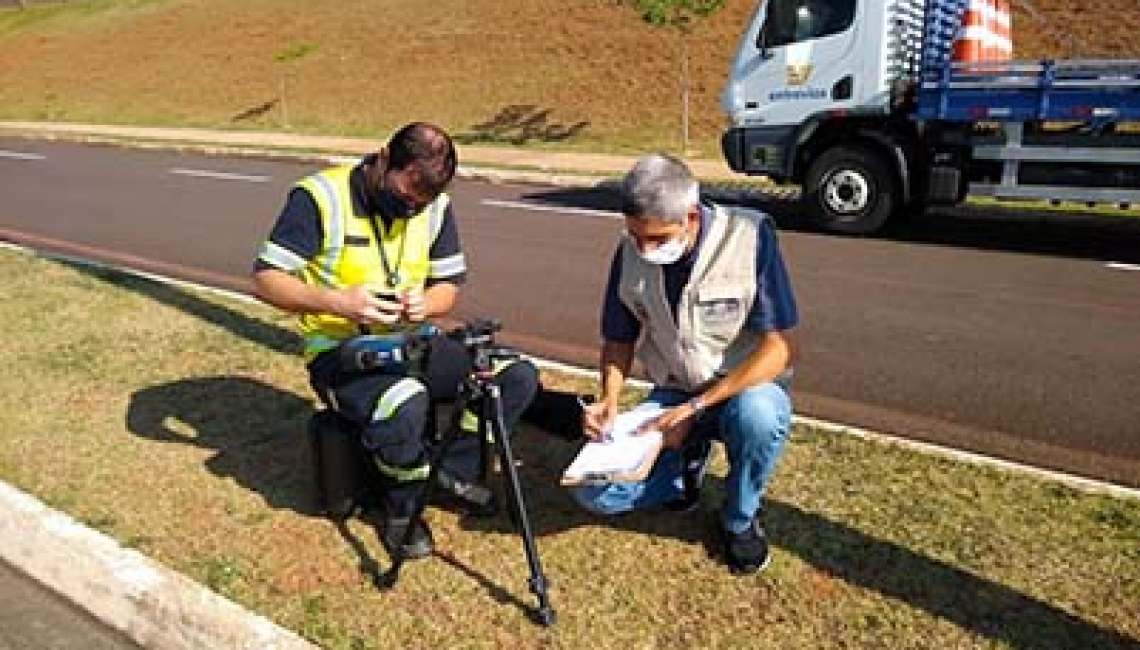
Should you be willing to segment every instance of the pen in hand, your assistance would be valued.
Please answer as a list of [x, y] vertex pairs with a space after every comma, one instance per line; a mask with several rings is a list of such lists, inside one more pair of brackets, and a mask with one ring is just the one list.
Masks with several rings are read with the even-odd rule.
[[[594, 435], [588, 435], [591, 442], [607, 443], [612, 442], [613, 439], [608, 430], [603, 430]], [[583, 415], [588, 418], [590, 417], [589, 408], [592, 404], [586, 401], [581, 395], [576, 395], [576, 399], [583, 412]]]

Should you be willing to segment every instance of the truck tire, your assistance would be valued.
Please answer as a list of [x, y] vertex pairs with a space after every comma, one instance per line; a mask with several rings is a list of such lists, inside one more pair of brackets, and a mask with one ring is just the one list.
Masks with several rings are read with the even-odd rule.
[[812, 223], [824, 230], [843, 234], [858, 235], [872, 234], [882, 228], [894, 214], [901, 203], [898, 196], [898, 182], [890, 167], [883, 158], [867, 147], [855, 145], [842, 145], [826, 151], [816, 159], [809, 169], [804, 182], [802, 195], [803, 207]]

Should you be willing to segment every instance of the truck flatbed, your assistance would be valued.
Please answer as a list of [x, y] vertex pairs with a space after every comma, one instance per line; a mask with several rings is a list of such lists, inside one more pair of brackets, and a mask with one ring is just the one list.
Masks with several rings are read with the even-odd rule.
[[927, 70], [918, 85], [914, 117], [922, 120], [1027, 122], [1034, 121], [1075, 121], [1108, 123], [1140, 120], [1140, 60], [1002, 61], [955, 63]]

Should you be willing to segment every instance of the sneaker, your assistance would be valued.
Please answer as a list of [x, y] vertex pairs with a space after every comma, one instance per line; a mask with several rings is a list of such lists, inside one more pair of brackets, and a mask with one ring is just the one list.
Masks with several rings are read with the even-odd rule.
[[405, 543], [405, 536], [411, 523], [411, 517], [397, 517], [389, 516], [384, 519], [382, 535], [382, 542], [389, 553], [394, 555], [394, 550], [398, 548], [401, 557], [405, 559], [418, 559], [431, 555], [434, 549], [434, 545], [430, 530], [420, 517], [411, 535], [411, 539]]
[[731, 572], [738, 574], [749, 574], [757, 572], [765, 568], [770, 560], [770, 553], [764, 532], [758, 520], [754, 518], [747, 528], [739, 533], [730, 531], [720, 526], [723, 539], [726, 560]]
[[487, 487], [476, 482], [467, 482], [458, 478], [451, 473], [441, 468], [437, 475], [437, 482], [443, 492], [455, 502], [465, 514], [474, 517], [492, 517], [498, 513], [498, 503], [494, 493]]

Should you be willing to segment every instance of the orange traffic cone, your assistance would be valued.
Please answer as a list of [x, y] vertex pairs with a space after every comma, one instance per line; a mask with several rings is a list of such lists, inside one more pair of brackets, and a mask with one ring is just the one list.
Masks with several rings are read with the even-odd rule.
[[986, 54], [986, 60], [995, 61], [1010, 61], [1013, 57], [1013, 52], [1010, 5], [1008, 0], [993, 0], [993, 11], [990, 16], [988, 46]]
[[[952, 62], [966, 64], [982, 62], [986, 60], [986, 47], [988, 39], [989, 27], [988, 18], [991, 12], [989, 11], [992, 0], [971, 0], [964, 14], [958, 36], [955, 41], [953, 48]], [[980, 66], [961, 66], [959, 69], [965, 72], [980, 72]]]

